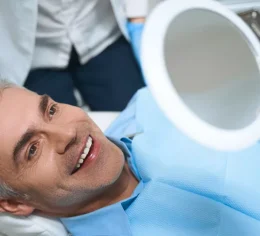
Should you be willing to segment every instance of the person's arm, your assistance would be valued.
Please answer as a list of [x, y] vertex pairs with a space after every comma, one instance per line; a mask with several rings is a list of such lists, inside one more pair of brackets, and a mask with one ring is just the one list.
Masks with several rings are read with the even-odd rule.
[[132, 22], [130, 23], [144, 24], [146, 18], [144, 17], [134, 17], [132, 18], [128, 18], [128, 21]]
[[124, 0], [125, 9], [125, 13], [128, 19], [133, 19], [144, 18], [147, 16], [148, 8], [148, 4], [149, 0]]
[[148, 10], [148, 0], [125, 0], [125, 10], [126, 16], [128, 20], [127, 24], [127, 28], [129, 35], [132, 47], [136, 58], [139, 64], [140, 64], [140, 44], [142, 32], [144, 26], [145, 20]]
[[133, 51], [136, 58], [140, 66], [140, 46], [142, 33], [144, 25], [144, 23], [142, 22], [134, 22], [130, 20], [127, 24], [127, 28], [129, 35]]

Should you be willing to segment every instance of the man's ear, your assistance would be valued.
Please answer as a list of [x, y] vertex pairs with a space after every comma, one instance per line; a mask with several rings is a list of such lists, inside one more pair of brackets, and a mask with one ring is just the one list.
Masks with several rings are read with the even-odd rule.
[[27, 216], [31, 214], [35, 209], [35, 208], [31, 206], [21, 202], [17, 200], [12, 200], [10, 199], [6, 200], [0, 199], [0, 212], [4, 213], [8, 213], [19, 216]]

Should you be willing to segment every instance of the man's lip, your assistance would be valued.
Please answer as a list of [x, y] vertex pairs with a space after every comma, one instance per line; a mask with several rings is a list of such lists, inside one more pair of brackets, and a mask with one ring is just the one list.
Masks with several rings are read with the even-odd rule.
[[83, 152], [86, 146], [86, 143], [89, 138], [90, 137], [92, 136], [88, 135], [84, 140], [83, 138], [83, 143], [79, 153], [78, 158], [76, 158], [76, 161], [73, 166], [74, 166], [74, 167], [71, 172], [71, 174], [74, 172], [79, 161], [79, 159], [80, 159]]
[[92, 140], [92, 145], [88, 154], [85, 160], [81, 165], [80, 168], [75, 168], [75, 169], [72, 173], [72, 175], [79, 173], [81, 173], [83, 169], [88, 168], [88, 167], [91, 163], [95, 162], [95, 161], [99, 156], [101, 148], [101, 144], [99, 140], [95, 139], [92, 137], [91, 136]]

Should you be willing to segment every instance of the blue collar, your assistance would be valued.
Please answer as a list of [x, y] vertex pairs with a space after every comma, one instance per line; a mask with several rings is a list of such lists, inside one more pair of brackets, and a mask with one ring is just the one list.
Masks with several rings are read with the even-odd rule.
[[[133, 193], [131, 197], [122, 201], [106, 207], [100, 209], [90, 213], [78, 216], [65, 218], [61, 218], [61, 220], [65, 226], [72, 235], [83, 236], [91, 236], [98, 235], [102, 236], [106, 235], [121, 236], [131, 236], [132, 234], [130, 228], [129, 220], [125, 211], [132, 203], [143, 189], [143, 183], [141, 180]], [[128, 162], [131, 169], [138, 179], [140, 180], [140, 178], [131, 155], [131, 140], [127, 138], [124, 138], [119, 141], [112, 138], [109, 138], [112, 142], [116, 144], [123, 152]]]

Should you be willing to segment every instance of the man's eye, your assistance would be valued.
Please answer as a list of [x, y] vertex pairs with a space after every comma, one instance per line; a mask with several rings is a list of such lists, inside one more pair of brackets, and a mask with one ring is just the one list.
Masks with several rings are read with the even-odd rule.
[[33, 156], [35, 156], [37, 152], [37, 144], [33, 144], [33, 146], [32, 144], [29, 150], [28, 157], [29, 161]]
[[57, 104], [54, 104], [50, 107], [49, 112], [49, 117], [51, 120], [53, 116], [57, 111]]

